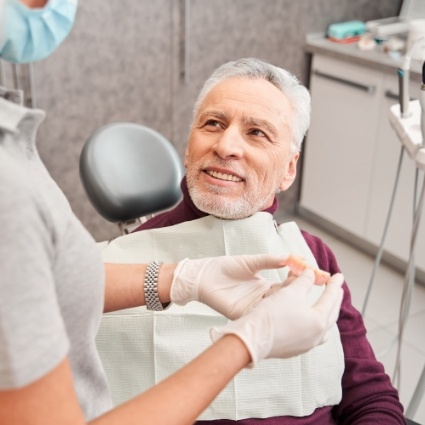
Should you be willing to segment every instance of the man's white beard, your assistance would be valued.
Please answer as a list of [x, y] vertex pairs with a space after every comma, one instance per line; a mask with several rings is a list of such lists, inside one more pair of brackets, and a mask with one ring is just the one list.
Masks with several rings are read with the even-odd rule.
[[220, 218], [232, 220], [237, 219], [243, 219], [263, 210], [266, 202], [269, 197], [259, 198], [251, 193], [244, 193], [244, 195], [238, 199], [234, 200], [229, 200], [224, 197], [228, 189], [215, 186], [211, 186], [211, 192], [206, 194], [197, 190], [196, 184], [193, 184], [188, 177], [188, 191], [193, 202], [198, 209], [206, 213]]

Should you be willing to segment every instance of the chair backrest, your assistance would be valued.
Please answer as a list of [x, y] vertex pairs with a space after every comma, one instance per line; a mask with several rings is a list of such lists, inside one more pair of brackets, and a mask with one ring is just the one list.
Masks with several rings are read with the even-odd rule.
[[154, 130], [143, 125], [131, 123], [114, 123], [101, 128], [91, 135], [84, 145], [80, 158], [80, 178], [90, 201], [99, 214], [109, 221], [118, 223], [120, 227], [124, 223], [170, 208], [178, 202], [181, 197], [180, 183], [183, 176], [183, 168], [181, 160], [177, 152], [169, 140]]

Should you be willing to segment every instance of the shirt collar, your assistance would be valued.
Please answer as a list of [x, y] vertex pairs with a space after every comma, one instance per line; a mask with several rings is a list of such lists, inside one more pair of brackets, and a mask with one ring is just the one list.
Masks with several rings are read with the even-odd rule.
[[19, 126], [23, 119], [28, 116], [33, 116], [35, 121], [40, 124], [43, 120], [45, 115], [43, 111], [34, 109], [30, 109], [23, 106], [23, 95], [21, 90], [8, 90], [0, 86], [0, 128], [11, 133], [17, 133], [19, 130]]

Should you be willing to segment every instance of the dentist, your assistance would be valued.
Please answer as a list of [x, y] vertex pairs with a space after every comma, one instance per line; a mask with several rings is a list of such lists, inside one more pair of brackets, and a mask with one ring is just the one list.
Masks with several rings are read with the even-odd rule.
[[[0, 423], [13, 425], [102, 424], [185, 424], [193, 422], [225, 386], [230, 379], [241, 370], [266, 358], [285, 358], [308, 351], [325, 340], [328, 331], [336, 322], [342, 298], [342, 275], [332, 276], [323, 294], [312, 307], [305, 300], [315, 278], [311, 270], [272, 287], [258, 273], [261, 269], [284, 267], [285, 259], [267, 255], [211, 258], [203, 260], [184, 260], [177, 264], [103, 264], [95, 242], [72, 212], [68, 202], [40, 159], [36, 145], [36, 133], [45, 116], [44, 111], [22, 107], [22, 93], [0, 87], [0, 220], [2, 224], [0, 249]], [[95, 345], [95, 338], [103, 312], [144, 305], [152, 309], [164, 309], [170, 301], [181, 304], [199, 300], [234, 320], [231, 325], [212, 330], [215, 342], [184, 368], [141, 395], [112, 410], [106, 379]], [[18, 64], [41, 60], [49, 56], [68, 35], [76, 14], [76, 2], [71, 0], [0, 0], [0, 58]]]

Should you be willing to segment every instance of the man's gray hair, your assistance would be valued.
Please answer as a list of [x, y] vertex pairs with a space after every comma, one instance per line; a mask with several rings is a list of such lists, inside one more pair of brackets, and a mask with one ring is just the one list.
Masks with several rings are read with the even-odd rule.
[[292, 150], [297, 152], [300, 151], [302, 142], [310, 123], [311, 102], [309, 92], [306, 87], [302, 85], [296, 77], [287, 71], [263, 61], [255, 58], [244, 58], [236, 61], [232, 61], [225, 64], [216, 69], [213, 73], [205, 82], [201, 90], [194, 107], [193, 116], [194, 120], [203, 101], [210, 91], [218, 84], [228, 79], [232, 78], [263, 79], [269, 82], [279, 89], [286, 97], [291, 105], [293, 113], [290, 122], [292, 133]]

